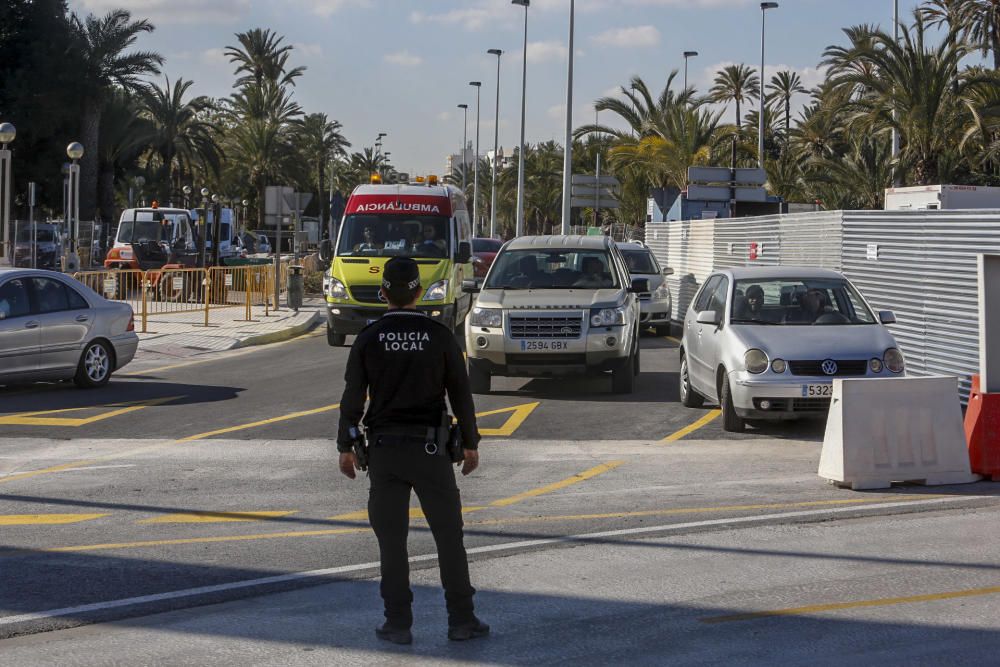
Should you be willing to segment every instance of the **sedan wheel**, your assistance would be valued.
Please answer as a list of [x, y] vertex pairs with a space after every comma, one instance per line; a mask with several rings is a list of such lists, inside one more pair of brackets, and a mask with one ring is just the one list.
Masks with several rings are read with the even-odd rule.
[[736, 413], [732, 399], [730, 383], [727, 375], [723, 380], [720, 401], [722, 411], [723, 425], [723, 429], [728, 432], [741, 433], [745, 431], [746, 421]]
[[77, 385], [84, 388], [94, 388], [106, 385], [110, 379], [112, 372], [112, 357], [106, 342], [96, 341], [89, 344], [85, 349], [81, 358], [74, 380]]
[[680, 389], [680, 399], [683, 406], [693, 408], [699, 408], [703, 406], [705, 399], [691, 388], [688, 366], [686, 356], [681, 355], [679, 379]]

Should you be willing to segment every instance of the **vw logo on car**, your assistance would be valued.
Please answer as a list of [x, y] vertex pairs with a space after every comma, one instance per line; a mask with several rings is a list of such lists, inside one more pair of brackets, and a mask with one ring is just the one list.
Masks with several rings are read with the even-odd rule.
[[821, 368], [825, 375], [830, 376], [836, 375], [838, 370], [838, 366], [836, 362], [831, 359], [826, 359], [822, 364]]

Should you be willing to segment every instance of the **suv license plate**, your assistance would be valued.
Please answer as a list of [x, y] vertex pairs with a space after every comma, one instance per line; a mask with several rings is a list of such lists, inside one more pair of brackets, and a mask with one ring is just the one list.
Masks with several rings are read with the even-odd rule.
[[550, 341], [544, 340], [538, 341], [522, 340], [520, 343], [521, 350], [529, 352], [538, 351], [538, 352], [559, 351], [567, 350], [569, 345], [567, 341]]
[[824, 384], [820, 385], [802, 385], [802, 397], [832, 397], [833, 393], [833, 388], [832, 384]]

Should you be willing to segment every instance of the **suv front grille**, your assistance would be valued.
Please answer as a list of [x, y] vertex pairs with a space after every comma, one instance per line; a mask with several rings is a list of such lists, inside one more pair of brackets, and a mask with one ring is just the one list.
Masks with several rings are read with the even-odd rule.
[[582, 328], [582, 313], [576, 313], [565, 315], [510, 315], [510, 338], [515, 339], [580, 339]]
[[356, 301], [364, 303], [384, 304], [385, 302], [380, 299], [380, 286], [376, 285], [354, 285], [349, 287], [351, 293]]
[[508, 366], [536, 366], [540, 365], [563, 366], [582, 366], [586, 365], [586, 353], [557, 354], [538, 353], [536, 354], [508, 354], [506, 360]]
[[[822, 369], [823, 361], [822, 360], [808, 361], [788, 361], [790, 371], [793, 375], [806, 376], [826, 376]], [[837, 367], [837, 371], [833, 376], [861, 376], [866, 374], [869, 362], [866, 360], [836, 360]]]

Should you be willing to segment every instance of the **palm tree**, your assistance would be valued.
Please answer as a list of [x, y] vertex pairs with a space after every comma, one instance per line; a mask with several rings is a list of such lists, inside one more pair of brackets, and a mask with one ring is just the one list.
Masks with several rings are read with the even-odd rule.
[[325, 113], [313, 113], [305, 116], [298, 122], [295, 129], [297, 142], [302, 156], [309, 168], [312, 184], [316, 186], [316, 190], [321, 217], [326, 220], [329, 214], [328, 205], [328, 198], [324, 197], [324, 187], [326, 180], [326, 169], [329, 162], [334, 159], [346, 156], [346, 150], [351, 145], [341, 133], [342, 125], [339, 121], [329, 119]]
[[992, 55], [995, 70], [1000, 70], [1000, 0], [929, 0], [920, 9], [921, 14], [932, 25], [945, 25], [952, 30], [956, 31], [965, 39], [981, 50], [983, 56]]
[[184, 101], [185, 94], [193, 84], [191, 80], [178, 79], [172, 87], [168, 77], [164, 89], [152, 84], [142, 95], [143, 114], [152, 124], [155, 130], [151, 143], [170, 190], [168, 194], [172, 197], [178, 196], [184, 181], [191, 177], [195, 165], [200, 165], [204, 171], [218, 175], [221, 167], [222, 152], [217, 139], [218, 129], [208, 118], [206, 112], [213, 108], [212, 100], [203, 96]]
[[784, 126], [786, 141], [791, 129], [791, 101], [793, 96], [798, 93], [804, 94], [809, 92], [802, 84], [800, 76], [795, 72], [783, 70], [776, 73], [767, 85], [767, 90], [771, 92], [767, 97], [767, 103], [780, 103], [784, 111]]
[[893, 176], [891, 153], [891, 143], [887, 136], [854, 135], [849, 152], [841, 158], [828, 158], [812, 161], [806, 168], [814, 195], [829, 209], [879, 209], [883, 207], [885, 189], [891, 187]]
[[[93, 218], [95, 214], [99, 164], [101, 115], [105, 102], [117, 87], [134, 94], [145, 86], [142, 77], [158, 73], [164, 58], [157, 53], [149, 51], [126, 51], [134, 45], [140, 35], [154, 31], [154, 26], [146, 20], [132, 21], [130, 11], [116, 8], [100, 18], [90, 14], [82, 21], [75, 13], [71, 17], [71, 25], [74, 36], [74, 56], [82, 72], [83, 93], [82, 102], [81, 140], [86, 150], [81, 161], [80, 207], [82, 219]], [[113, 211], [101, 209], [105, 219], [113, 219]]]
[[731, 101], [735, 103], [735, 125], [739, 128], [742, 124], [741, 106], [746, 102], [759, 99], [758, 91], [760, 83], [759, 77], [752, 69], [742, 64], [727, 66], [716, 74], [713, 87], [709, 90], [709, 100], [718, 103]]
[[356, 152], [351, 155], [351, 165], [361, 182], [368, 182], [369, 178], [374, 174], [379, 173], [385, 164], [385, 157], [380, 153], [376, 152], [374, 148], [365, 148], [360, 152]]
[[306, 67], [297, 67], [287, 71], [287, 60], [294, 47], [290, 45], [280, 45], [284, 38], [268, 29], [255, 28], [244, 33], [235, 34], [240, 46], [227, 46], [225, 53], [233, 64], [238, 64], [235, 74], [246, 73], [235, 81], [234, 87], [242, 87], [252, 84], [259, 88], [267, 81], [281, 86], [294, 85], [294, 80], [305, 72]]
[[[101, 115], [100, 135], [101, 139], [99, 160], [98, 199], [100, 211], [113, 211], [116, 207], [115, 195], [116, 191], [116, 183], [123, 183], [130, 173], [134, 173], [139, 169], [142, 157], [147, 151], [154, 137], [154, 129], [150, 121], [142, 116], [135, 100], [120, 90], [114, 90], [105, 102]], [[104, 225], [103, 229], [107, 230], [109, 225]], [[106, 218], [108, 222], [114, 219]]]

